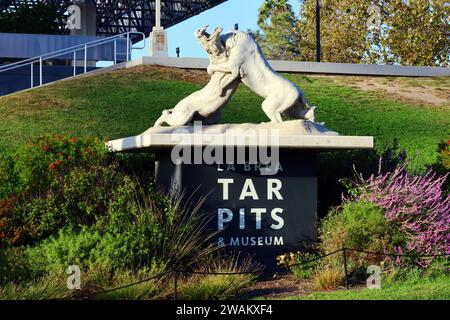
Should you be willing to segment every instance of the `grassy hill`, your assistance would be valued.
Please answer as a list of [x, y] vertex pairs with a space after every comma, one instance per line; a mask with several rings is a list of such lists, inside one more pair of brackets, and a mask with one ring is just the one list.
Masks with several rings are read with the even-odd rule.
[[[202, 71], [176, 69], [152, 66], [141, 66], [133, 68], [64, 82], [21, 93], [0, 97], [0, 153], [23, 143], [32, 137], [46, 133], [64, 134], [78, 136], [97, 136], [110, 139], [139, 134], [151, 127], [163, 109], [172, 108], [181, 99], [192, 92], [201, 88], [208, 80], [208, 75]], [[400, 146], [416, 157], [412, 167], [422, 168], [435, 160], [437, 142], [450, 138], [450, 82], [448, 78], [421, 79], [407, 78], [379, 78], [285, 74], [304, 90], [310, 103], [318, 107], [318, 121], [325, 122], [328, 127], [344, 135], [372, 135], [376, 137], [376, 149], [383, 149], [387, 141], [398, 138]], [[221, 121], [235, 123], [268, 121], [260, 107], [262, 100], [242, 84], [225, 111]]]

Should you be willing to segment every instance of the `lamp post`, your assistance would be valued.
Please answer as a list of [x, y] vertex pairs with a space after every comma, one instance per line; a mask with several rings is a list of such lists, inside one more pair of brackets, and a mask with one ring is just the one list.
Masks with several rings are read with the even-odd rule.
[[155, 20], [156, 18], [155, 24], [157, 28], [160, 28], [161, 26], [161, 0], [156, 0], [156, 7]]
[[168, 47], [167, 34], [161, 24], [161, 0], [155, 0], [155, 25], [150, 35], [150, 43], [151, 41], [150, 50], [150, 56], [157, 57], [168, 57]]
[[319, 62], [321, 61], [321, 45], [320, 40], [321, 42], [320, 35], [320, 0], [316, 0], [316, 61]]

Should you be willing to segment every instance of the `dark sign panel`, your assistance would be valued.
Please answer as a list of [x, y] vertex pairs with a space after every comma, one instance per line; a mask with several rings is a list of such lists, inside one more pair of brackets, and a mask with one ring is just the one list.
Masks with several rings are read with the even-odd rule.
[[212, 231], [220, 231], [214, 239], [217, 243], [231, 250], [254, 255], [256, 259], [270, 264], [275, 262], [275, 257], [280, 254], [301, 249], [303, 245], [316, 239], [317, 183], [317, 170], [316, 153], [312, 151], [280, 150], [280, 164], [276, 175], [261, 175], [261, 164], [222, 164], [218, 165], [192, 164], [174, 165], [170, 158], [170, 152], [162, 152], [158, 154], [156, 177], [157, 183], [168, 191], [172, 188], [182, 192], [186, 201], [194, 202], [206, 196], [203, 208], [211, 218], [208, 228]]

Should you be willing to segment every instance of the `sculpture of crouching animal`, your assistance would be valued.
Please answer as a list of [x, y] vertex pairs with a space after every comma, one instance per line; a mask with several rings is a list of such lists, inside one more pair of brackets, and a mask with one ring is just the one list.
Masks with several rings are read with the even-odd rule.
[[237, 79], [230, 84], [222, 91], [218, 92], [217, 87], [221, 85], [221, 81], [223, 77], [223, 73], [215, 73], [211, 78], [210, 82], [202, 89], [193, 93], [179, 102], [173, 109], [165, 110], [162, 113], [161, 117], [156, 121], [154, 126], [161, 126], [164, 122], [172, 126], [182, 126], [197, 120], [201, 121], [205, 124], [214, 124], [218, 122], [220, 118], [221, 111], [231, 98], [239, 84], [239, 80]]
[[[208, 84], [202, 89], [193, 93], [179, 102], [173, 109], [164, 110], [160, 118], [156, 121], [154, 126], [160, 126], [165, 123], [171, 126], [181, 126], [197, 120], [201, 121], [205, 124], [214, 124], [218, 122], [220, 118], [221, 111], [231, 98], [239, 86], [240, 80], [227, 73], [216, 72], [212, 75]], [[202, 29], [198, 30], [195, 34], [200, 44], [208, 53], [211, 62], [219, 63], [227, 61], [226, 51], [224, 46], [220, 39], [221, 28], [217, 28], [211, 36], [206, 32], [207, 26]], [[221, 87], [222, 83], [226, 83], [226, 87]]]

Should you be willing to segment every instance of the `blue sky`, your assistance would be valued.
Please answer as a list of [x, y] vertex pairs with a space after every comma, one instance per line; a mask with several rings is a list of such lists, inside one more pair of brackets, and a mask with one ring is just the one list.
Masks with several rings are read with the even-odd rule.
[[[207, 57], [206, 53], [201, 49], [194, 36], [194, 31], [203, 26], [209, 24], [211, 29], [220, 26], [224, 28], [224, 31], [232, 30], [235, 23], [239, 23], [239, 29], [245, 31], [248, 29], [256, 30], [257, 26], [258, 9], [265, 0], [229, 0], [211, 9], [172, 27], [167, 29], [169, 50], [169, 56], [176, 56], [176, 47], [180, 47], [181, 52], [180, 57]], [[135, 51], [132, 56], [133, 59], [139, 56], [148, 55], [149, 50], [148, 45], [148, 39], [144, 50]], [[296, 10], [299, 5], [299, 0], [294, 0], [290, 2]]]

